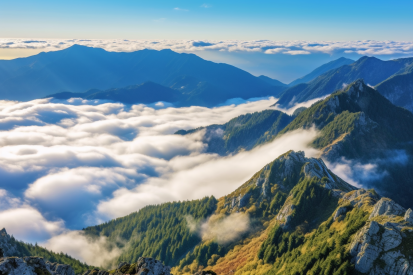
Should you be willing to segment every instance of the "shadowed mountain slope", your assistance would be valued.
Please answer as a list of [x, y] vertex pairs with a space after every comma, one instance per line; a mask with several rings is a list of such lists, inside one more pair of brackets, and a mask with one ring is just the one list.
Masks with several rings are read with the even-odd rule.
[[295, 80], [289, 84], [287, 85], [291, 87], [302, 83], [306, 83], [331, 70], [338, 68], [342, 66], [351, 64], [355, 62], [356, 61], [347, 58], [341, 57], [340, 59], [334, 60], [323, 65], [317, 68], [310, 73], [302, 77]]
[[313, 99], [325, 96], [343, 88], [350, 83], [358, 79], [363, 79], [366, 84], [374, 86], [394, 75], [402, 73], [413, 63], [413, 58], [406, 58], [387, 61], [383, 61], [373, 57], [363, 57], [351, 64], [342, 66], [336, 69], [331, 70], [319, 76], [315, 79], [309, 82], [296, 85], [284, 91], [280, 96], [280, 100], [276, 103], [283, 107], [291, 106], [296, 103], [304, 102]]
[[394, 104], [405, 108], [412, 112], [413, 112], [413, 71], [393, 76], [377, 85], [376, 85], [375, 89], [387, 98]]
[[207, 152], [213, 153], [217, 153], [221, 155], [236, 153], [243, 150], [249, 150], [258, 144], [264, 143], [276, 135], [295, 118], [277, 110], [266, 110], [261, 112], [256, 112], [252, 114], [248, 114], [237, 117], [222, 125], [212, 125], [207, 127], [203, 127], [187, 131], [183, 130], [177, 131], [176, 134], [185, 135], [203, 131], [203, 136], [202, 141], [208, 145]]

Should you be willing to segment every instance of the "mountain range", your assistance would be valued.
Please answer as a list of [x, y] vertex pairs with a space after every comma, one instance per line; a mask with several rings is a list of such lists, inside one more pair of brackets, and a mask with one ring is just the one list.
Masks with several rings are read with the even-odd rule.
[[[206, 152], [224, 157], [250, 150], [300, 129], [315, 129], [319, 134], [307, 145], [318, 152], [317, 157], [308, 157], [301, 151], [285, 150], [284, 154], [277, 156], [229, 194], [218, 198], [210, 196], [195, 200], [178, 201], [147, 206], [126, 216], [85, 228], [80, 232], [91, 241], [104, 237], [107, 242], [106, 248], [119, 250], [120, 254], [100, 267], [89, 266], [63, 253], [55, 253], [38, 245], [26, 244], [7, 234], [6, 229], [0, 230], [0, 274], [24, 274], [18, 270], [30, 270], [27, 275], [83, 275], [135, 274], [146, 275], [285, 274], [324, 274], [341, 275], [413, 274], [413, 147], [413, 74], [413, 58], [384, 61], [371, 57], [364, 57], [354, 62], [348, 59], [338, 59], [287, 85], [265, 76], [256, 77], [232, 66], [210, 62], [190, 54], [179, 54], [168, 50], [158, 51], [145, 50], [131, 53], [114, 53], [88, 47], [74, 46], [63, 51], [44, 53], [28, 58], [0, 62], [0, 90], [4, 99], [28, 99], [51, 96], [58, 100], [76, 97], [116, 101], [129, 104], [165, 101], [181, 106], [213, 106], [234, 97], [281, 96], [277, 104], [284, 107], [316, 98], [323, 98], [309, 107], [297, 109], [292, 116], [274, 109], [238, 116], [223, 124], [176, 131], [176, 135], [201, 134]], [[334, 168], [344, 164], [351, 166], [354, 172], [346, 171], [340, 177]], [[357, 182], [359, 187], [353, 185], [344, 176]]]
[[345, 65], [349, 65], [355, 62], [354, 60], [342, 57], [341, 58], [331, 61], [317, 68], [308, 74], [302, 77], [295, 80], [287, 85], [291, 87], [302, 83], [307, 83], [311, 81], [321, 75], [331, 70], [333, 70]]
[[[102, 49], [75, 45], [64, 50], [44, 53], [25, 58], [0, 61], [0, 95], [2, 99], [17, 100], [29, 100], [47, 96], [59, 92], [84, 93], [91, 89], [106, 90], [106, 94], [110, 93], [111, 89], [121, 88], [134, 90], [127, 86], [139, 85], [149, 81], [177, 90], [184, 96], [188, 105], [201, 104], [206, 106], [223, 102], [228, 99], [238, 97], [244, 99], [269, 95], [276, 96], [284, 88], [280, 86], [274, 86], [265, 81], [231, 65], [207, 61], [193, 54], [181, 54], [168, 50], [143, 50], [129, 53], [121, 52], [108, 52]], [[140, 102], [148, 101], [149, 94], [153, 90], [146, 90], [139, 96]], [[127, 99], [125, 103], [137, 103], [135, 101]], [[159, 88], [163, 90], [167, 88]]]
[[382, 171], [381, 175], [364, 180], [365, 185], [376, 189], [407, 207], [413, 207], [413, 203], [410, 199], [413, 194], [411, 183], [413, 176], [413, 115], [410, 111], [396, 106], [378, 92], [365, 84], [361, 79], [350, 84], [344, 90], [334, 93], [325, 99], [314, 104], [309, 108], [302, 111], [296, 116], [289, 116], [281, 112], [267, 110], [262, 112], [238, 117], [223, 125], [213, 125], [203, 128], [186, 131], [178, 131], [177, 134], [190, 134], [197, 131], [205, 131], [203, 142], [209, 145], [206, 150], [224, 155], [250, 149], [270, 141], [286, 133], [299, 129], [307, 129], [313, 127], [320, 131], [319, 135], [310, 145], [320, 151], [320, 155], [331, 162], [337, 162], [343, 159], [350, 160], [360, 164], [373, 164], [378, 171]]
[[[391, 81], [394, 84], [400, 78], [389, 80], [394, 76], [399, 75], [403, 75], [411, 71], [413, 64], [413, 58], [406, 58], [383, 61], [374, 57], [369, 57], [365, 56], [353, 63], [328, 71], [309, 82], [298, 84], [287, 89], [280, 94], [277, 104], [283, 107], [293, 106], [294, 104], [304, 102], [313, 99], [324, 97], [336, 91], [344, 88], [349, 84], [358, 79], [363, 79], [365, 83], [371, 86], [377, 85], [387, 80]], [[400, 107], [410, 106], [412, 102], [402, 102], [398, 101]], [[391, 93], [385, 91], [385, 85], [378, 91], [383, 90], [384, 94], [387, 94], [389, 99], [392, 100]], [[404, 94], [412, 94], [411, 90], [402, 89]], [[391, 102], [396, 104], [396, 100]]]

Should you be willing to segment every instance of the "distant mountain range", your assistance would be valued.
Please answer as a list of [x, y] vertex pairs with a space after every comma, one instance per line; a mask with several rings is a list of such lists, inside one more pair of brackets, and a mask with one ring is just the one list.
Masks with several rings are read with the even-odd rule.
[[[382, 177], [374, 178], [365, 181], [364, 184], [376, 189], [407, 207], [413, 207], [413, 203], [410, 199], [413, 195], [413, 191], [410, 186], [413, 175], [413, 114], [407, 110], [394, 105], [377, 91], [365, 84], [362, 79], [350, 84], [342, 91], [338, 91], [327, 98], [302, 111], [295, 117], [291, 117], [278, 111], [265, 111], [238, 117], [223, 125], [213, 125], [203, 128], [187, 131], [178, 131], [177, 134], [186, 134], [206, 129], [204, 142], [208, 144], [207, 150], [222, 154], [228, 154], [250, 149], [261, 144], [274, 140], [278, 136], [293, 130], [315, 127], [321, 132], [311, 145], [321, 151], [323, 157], [332, 162], [340, 161], [343, 157], [349, 160], [353, 160], [361, 164], [374, 163], [379, 171], [386, 171]], [[397, 161], [397, 157], [402, 157], [404, 161]], [[235, 129], [230, 126], [237, 122]]]
[[[145, 82], [151, 82], [180, 91], [187, 105], [196, 104], [208, 106], [219, 103], [231, 98], [248, 98], [266, 96], [276, 96], [284, 89], [278, 86], [274, 86], [265, 81], [231, 65], [207, 61], [193, 54], [182, 54], [167, 50], [158, 51], [152, 50], [143, 50], [129, 53], [121, 52], [108, 52], [102, 49], [75, 45], [64, 50], [39, 54], [31, 57], [0, 61], [0, 95], [1, 99], [20, 100], [29, 100], [42, 97], [59, 92], [83, 93], [91, 89], [105, 90], [105, 98], [109, 98], [114, 89], [119, 88], [133, 90], [129, 86], [139, 85]], [[145, 88], [150, 86], [144, 85], [138, 93], [140, 102], [148, 102], [149, 92], [154, 92], [154, 84], [149, 90], [144, 92]], [[155, 92], [164, 95], [166, 90], [158, 86], [161, 91]], [[128, 101], [124, 103], [138, 103], [135, 101]], [[119, 93], [114, 97], [119, 98]]]
[[317, 68], [308, 74], [300, 78], [299, 78], [288, 84], [291, 87], [302, 83], [306, 83], [331, 70], [337, 69], [338, 68], [342, 66], [351, 64], [355, 62], [354, 60], [342, 57], [340, 59], [334, 60], [323, 65]]
[[[392, 76], [405, 74], [410, 71], [413, 64], [413, 58], [407, 58], [384, 61], [378, 59], [374, 57], [363, 57], [353, 63], [348, 65], [344, 65], [336, 69], [333, 69], [321, 75], [307, 83], [302, 83], [289, 88], [281, 93], [277, 104], [285, 108], [294, 104], [325, 96], [344, 88], [350, 83], [358, 79], [363, 79], [367, 85], [374, 86], [392, 77]], [[386, 91], [387, 97], [391, 99], [391, 95], [392, 91]], [[404, 107], [413, 102], [404, 102], [400, 107]], [[392, 80], [393, 85], [398, 85], [393, 82], [400, 80], [397, 78]], [[382, 87], [381, 91], [387, 89]], [[403, 93], [410, 93], [408, 91]]]
[[10, 60], [0, 60], [0, 98], [12, 100], [28, 100], [45, 97], [52, 97], [63, 99], [74, 97], [89, 99], [103, 99], [121, 102], [126, 104], [149, 103], [160, 101], [172, 102], [177, 106], [188, 106], [195, 105], [212, 107], [232, 98], [247, 98], [273, 96], [279, 98], [278, 105], [285, 108], [313, 99], [323, 97], [343, 88], [350, 83], [358, 79], [363, 79], [369, 85], [373, 86], [395, 104], [413, 111], [413, 93], [412, 88], [413, 58], [407, 58], [385, 61], [372, 57], [363, 57], [355, 62], [351, 59], [341, 58], [322, 65], [310, 73], [292, 82], [288, 85], [266, 76], [256, 77], [231, 65], [207, 61], [193, 54], [176, 53], [170, 50], [143, 50], [129, 53], [121, 52], [108, 52], [102, 49], [75, 45], [64, 50], [44, 53], [29, 57]]
[[138, 85], [129, 86], [124, 88], [114, 88], [102, 91], [103, 90], [92, 89], [84, 93], [79, 93], [63, 92], [46, 96], [48, 97], [52, 97], [56, 99], [82, 98], [87, 99], [95, 99], [110, 100], [119, 102], [130, 103], [141, 103], [146, 104], [160, 101], [173, 102], [177, 102], [180, 98], [181, 94], [178, 90], [172, 89], [149, 81]]

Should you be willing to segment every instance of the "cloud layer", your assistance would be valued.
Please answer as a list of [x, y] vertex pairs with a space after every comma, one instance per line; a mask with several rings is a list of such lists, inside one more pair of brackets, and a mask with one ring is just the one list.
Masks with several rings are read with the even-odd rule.
[[[0, 39], [0, 49], [41, 49], [46, 51], [63, 49], [75, 44], [101, 48], [109, 51], [128, 52], [146, 49], [152, 49], [156, 50], [169, 49], [179, 52], [216, 51], [231, 52], [259, 52], [267, 54], [302, 55], [317, 54], [322, 53], [331, 55], [336, 53], [343, 54], [374, 55], [394, 55], [398, 54], [405, 55], [413, 54], [413, 42], [409, 41], [374, 41], [370, 40], [360, 41], [347, 41], [343, 42], [333, 41], [273, 41], [269, 40], [247, 41], [242, 41], [236, 40], [232, 41], [194, 40], [106, 40], [58, 39]], [[178, 8], [174, 9], [178, 11], [185, 11], [184, 9]]]
[[[269, 143], [249, 151], [224, 157], [206, 153], [206, 144], [202, 143], [203, 131], [185, 136], [172, 134], [180, 129], [190, 129], [213, 124], [222, 124], [239, 115], [275, 108], [271, 107], [277, 100], [273, 98], [254, 101], [229, 100], [238, 103], [213, 108], [197, 107], [176, 108], [157, 105], [137, 105], [129, 106], [118, 103], [72, 99], [65, 101], [42, 99], [26, 102], [0, 101], [0, 174], [3, 188], [0, 192], [0, 224], [18, 239], [33, 242], [37, 241], [54, 251], [63, 251], [91, 264], [99, 265], [95, 255], [103, 255], [104, 261], [119, 255], [120, 251], [109, 249], [105, 238], [91, 240], [77, 230], [137, 211], [147, 205], [172, 201], [197, 199], [212, 195], [220, 197], [233, 191], [268, 163], [289, 150], [304, 150], [307, 156], [316, 156], [319, 152], [307, 146], [317, 136], [315, 129], [291, 131]], [[221, 220], [209, 219], [199, 229], [202, 238], [215, 239], [221, 243], [233, 240], [249, 228], [249, 223], [245, 216], [234, 215]], [[236, 232], [229, 228], [236, 220], [241, 226]], [[336, 166], [337, 170], [347, 171], [345, 166]], [[302, 105], [284, 111], [290, 113]], [[311, 102], [302, 104], [308, 106]]]

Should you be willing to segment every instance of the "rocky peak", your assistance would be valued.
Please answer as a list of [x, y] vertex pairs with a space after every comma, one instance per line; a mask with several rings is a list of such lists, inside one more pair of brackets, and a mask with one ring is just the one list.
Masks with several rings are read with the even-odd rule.
[[406, 212], [406, 211], [403, 207], [396, 203], [394, 201], [387, 198], [381, 198], [375, 205], [370, 217], [371, 218], [379, 216], [384, 215], [388, 216], [393, 215], [399, 216]]
[[3, 253], [3, 257], [14, 256], [16, 256], [18, 253], [18, 249], [16, 245], [13, 241], [11, 237], [7, 232], [5, 228], [4, 227], [1, 231], [0, 229], [0, 249], [1, 249]]
[[[359, 272], [372, 275], [375, 274], [413, 274], [413, 262], [410, 253], [410, 241], [413, 236], [413, 228], [410, 220], [412, 216], [411, 208], [407, 211], [402, 207], [390, 199], [382, 198], [376, 202], [367, 223], [361, 230], [357, 232], [350, 246], [350, 252], [355, 267]], [[346, 198], [354, 197], [355, 192]], [[366, 196], [365, 192], [359, 196]], [[353, 201], [356, 201], [357, 196]]]
[[118, 275], [134, 274], [143, 275], [171, 275], [170, 272], [171, 268], [168, 266], [164, 266], [161, 261], [151, 258], [144, 257], [140, 257], [136, 263], [131, 264], [124, 262], [119, 263], [117, 268], [109, 272], [107, 271], [95, 269], [93, 270], [88, 270], [82, 274], [85, 275], [107, 275], [111, 274]]
[[291, 176], [292, 171], [294, 171], [296, 167], [304, 167], [303, 171], [306, 177], [315, 177], [321, 180], [323, 179], [325, 180], [324, 187], [331, 190], [340, 190], [346, 192], [358, 189], [353, 186], [349, 184], [342, 180], [331, 172], [327, 167], [324, 162], [321, 158], [309, 158], [305, 157], [305, 153], [302, 151], [297, 152], [291, 151], [284, 155], [279, 158], [281, 162], [284, 161], [284, 172], [280, 175], [286, 177]]
[[255, 203], [259, 203], [265, 199], [271, 202], [272, 196], [271, 189], [275, 184], [284, 192], [288, 193], [299, 181], [303, 177], [315, 177], [319, 179], [322, 186], [327, 189], [332, 190], [335, 195], [340, 196], [343, 192], [347, 192], [358, 189], [347, 183], [332, 173], [327, 167], [322, 159], [312, 158], [306, 158], [304, 151], [289, 151], [264, 167], [248, 181], [234, 192], [225, 198], [225, 206], [230, 212], [237, 211], [241, 208], [249, 206], [251, 196], [259, 189], [259, 197], [255, 199]]

